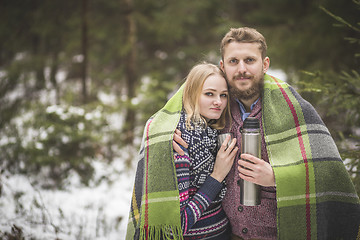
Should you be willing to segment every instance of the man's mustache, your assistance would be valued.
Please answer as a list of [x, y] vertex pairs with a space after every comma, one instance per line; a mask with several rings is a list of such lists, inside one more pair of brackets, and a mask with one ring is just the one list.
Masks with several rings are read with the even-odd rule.
[[250, 74], [245, 74], [247, 73], [243, 74], [240, 73], [235, 75], [234, 74], [233, 79], [244, 78], [251, 79], [253, 76]]

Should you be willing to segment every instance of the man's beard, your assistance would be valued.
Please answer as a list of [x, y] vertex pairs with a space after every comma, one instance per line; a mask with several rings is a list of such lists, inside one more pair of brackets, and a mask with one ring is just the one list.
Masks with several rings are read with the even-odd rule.
[[230, 94], [234, 99], [244, 100], [248, 100], [252, 99], [256, 96], [260, 96], [263, 90], [264, 86], [264, 79], [262, 76], [262, 78], [255, 82], [254, 81], [252, 85], [249, 89], [245, 90], [239, 90], [235, 85], [235, 87], [230, 85], [230, 90], [229, 88]]

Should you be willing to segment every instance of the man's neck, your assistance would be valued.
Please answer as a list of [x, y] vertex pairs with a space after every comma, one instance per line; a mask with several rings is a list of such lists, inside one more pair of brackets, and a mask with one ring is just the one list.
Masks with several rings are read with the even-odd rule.
[[251, 105], [260, 97], [258, 96], [255, 97], [251, 99], [245, 99], [247, 100], [242, 99], [239, 99], [244, 106], [246, 110], [246, 112], [251, 112]]

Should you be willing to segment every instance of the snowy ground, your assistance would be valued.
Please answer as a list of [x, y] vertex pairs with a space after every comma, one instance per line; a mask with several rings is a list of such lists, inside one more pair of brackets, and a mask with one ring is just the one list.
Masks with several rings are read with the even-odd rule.
[[[97, 239], [120, 240], [125, 239], [125, 233], [134, 178], [135, 168], [127, 169], [122, 159], [116, 159], [110, 165], [99, 161], [94, 161], [94, 166], [96, 170], [96, 175], [93, 181], [101, 183], [87, 187], [82, 186], [75, 175], [69, 178], [66, 190], [44, 190], [38, 187], [33, 186], [29, 177], [18, 175], [12, 176], [5, 172], [0, 175], [0, 237], [6, 233], [11, 233], [15, 226], [20, 228], [25, 239], [42, 239], [50, 240], [54, 239], [68, 240]], [[100, 181], [100, 179], [108, 179], [105, 181]]]

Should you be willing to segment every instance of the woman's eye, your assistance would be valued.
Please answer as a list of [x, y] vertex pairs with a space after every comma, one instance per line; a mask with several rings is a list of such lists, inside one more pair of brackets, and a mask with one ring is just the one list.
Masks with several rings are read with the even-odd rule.
[[227, 94], [222, 94], [219, 96], [226, 98], [227, 98]]
[[210, 92], [206, 92], [205, 95], [208, 96], [212, 96], [214, 94]]

